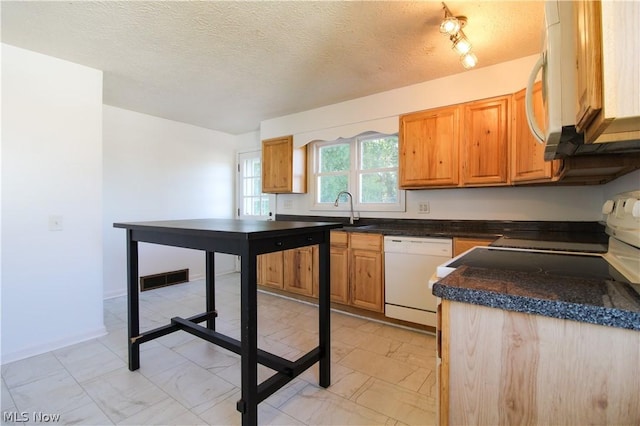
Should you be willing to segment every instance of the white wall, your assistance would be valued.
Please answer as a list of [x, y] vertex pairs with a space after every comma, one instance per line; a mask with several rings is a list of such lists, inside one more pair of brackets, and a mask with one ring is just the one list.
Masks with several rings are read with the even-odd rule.
[[[113, 228], [113, 223], [154, 220], [233, 217], [234, 191], [235, 137], [228, 134], [104, 105], [104, 293], [107, 298], [126, 293], [126, 230]], [[180, 269], [189, 268], [191, 281], [204, 277], [205, 255], [200, 251], [140, 243], [139, 251], [139, 270], [141, 276]], [[234, 271], [234, 256], [216, 253], [216, 275]]]
[[[2, 273], [1, 354], [3, 363], [64, 346], [104, 334], [102, 295], [102, 72], [82, 66], [2, 44]], [[50, 231], [50, 216], [59, 216], [63, 230]]]
[[[346, 130], [355, 128], [354, 123], [368, 122], [373, 126], [386, 126], [390, 117], [395, 118], [401, 114], [516, 92], [525, 87], [530, 70], [537, 59], [536, 55], [492, 66], [464, 72], [451, 76], [299, 113], [263, 121], [261, 125], [261, 139], [290, 134], [300, 137], [307, 135], [335, 134], [335, 129]], [[435, 219], [596, 221], [601, 219], [601, 208], [604, 198], [603, 186], [574, 186], [570, 187], [515, 187], [415, 190], [407, 191], [406, 212], [398, 213], [362, 212], [360, 217], [402, 218], [407, 219]], [[345, 212], [323, 211], [312, 211], [312, 194], [298, 195], [278, 195], [276, 210], [278, 214], [334, 216], [344, 216]], [[429, 201], [430, 214], [418, 214], [418, 203]], [[355, 135], [343, 134], [343, 138]]]

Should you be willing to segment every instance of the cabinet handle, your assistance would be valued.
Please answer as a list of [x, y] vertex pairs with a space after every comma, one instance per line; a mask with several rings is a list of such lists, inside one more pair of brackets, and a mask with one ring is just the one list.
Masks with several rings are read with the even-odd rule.
[[280, 241], [276, 242], [275, 245], [279, 247], [283, 245], [284, 244]]

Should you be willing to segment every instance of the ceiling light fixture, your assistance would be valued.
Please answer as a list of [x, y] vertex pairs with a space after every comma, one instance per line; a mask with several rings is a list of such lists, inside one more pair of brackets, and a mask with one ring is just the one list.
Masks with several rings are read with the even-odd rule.
[[462, 29], [467, 23], [467, 18], [464, 16], [454, 16], [443, 1], [442, 5], [445, 13], [444, 19], [440, 25], [440, 32], [445, 35], [447, 35], [453, 44], [452, 49], [460, 55], [460, 60], [464, 68], [470, 69], [476, 66], [478, 60], [476, 56], [471, 52], [472, 46]]

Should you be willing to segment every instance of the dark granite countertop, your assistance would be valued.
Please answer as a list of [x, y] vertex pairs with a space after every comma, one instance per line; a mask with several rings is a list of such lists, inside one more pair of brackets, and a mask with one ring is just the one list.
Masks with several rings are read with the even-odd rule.
[[505, 270], [474, 267], [463, 265], [433, 285], [433, 294], [444, 299], [513, 311], [635, 330], [640, 330], [640, 286], [617, 281], [595, 278], [560, 276]]
[[504, 236], [522, 239], [602, 244], [606, 245], [608, 238], [604, 231], [604, 225], [599, 222], [524, 221], [490, 220], [434, 220], [363, 218], [353, 225], [349, 225], [348, 218], [338, 217], [283, 215], [277, 214], [275, 220], [301, 221], [342, 222], [343, 226], [342, 230], [349, 232], [376, 233], [392, 236], [433, 237], [451, 238], [456, 237], [491, 239], [497, 239]]

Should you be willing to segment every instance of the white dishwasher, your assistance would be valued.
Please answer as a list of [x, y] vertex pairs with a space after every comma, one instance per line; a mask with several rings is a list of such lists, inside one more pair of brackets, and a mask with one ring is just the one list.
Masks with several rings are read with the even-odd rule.
[[452, 240], [448, 238], [427, 238], [386, 236], [384, 240], [385, 270], [385, 316], [425, 325], [436, 327], [436, 297], [432, 294], [428, 284], [429, 279], [435, 272], [437, 267], [452, 257]]

